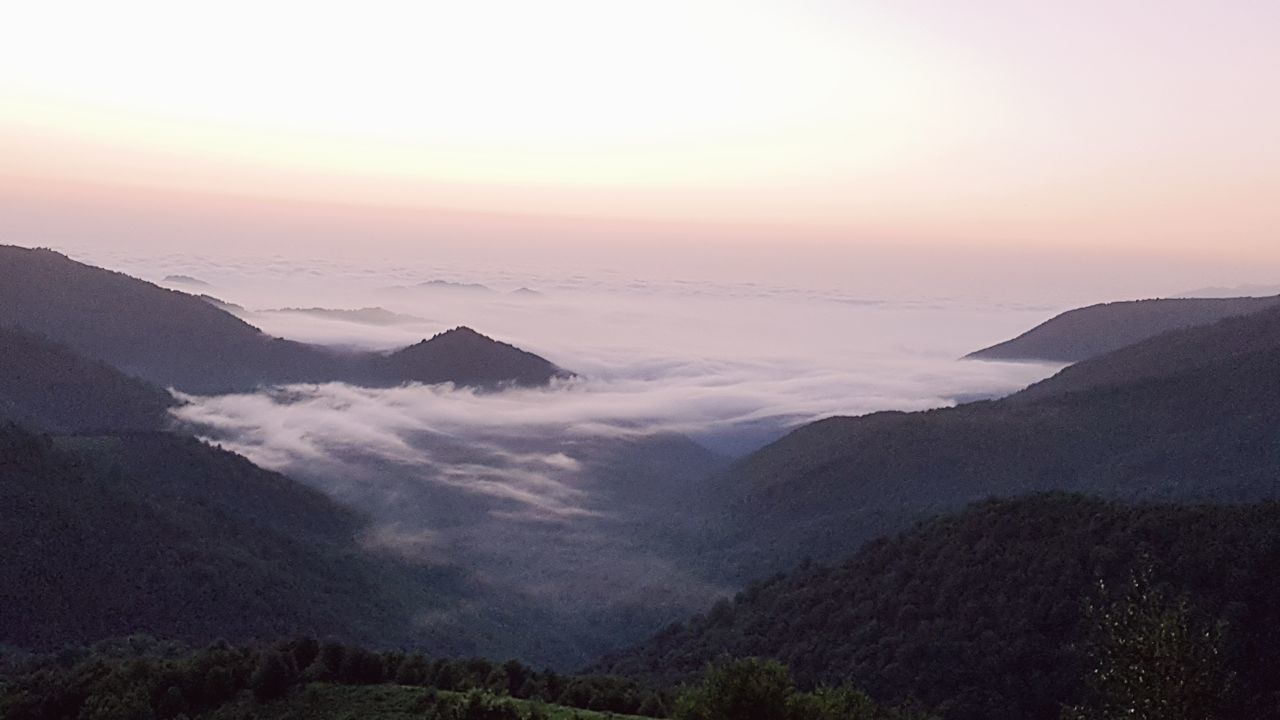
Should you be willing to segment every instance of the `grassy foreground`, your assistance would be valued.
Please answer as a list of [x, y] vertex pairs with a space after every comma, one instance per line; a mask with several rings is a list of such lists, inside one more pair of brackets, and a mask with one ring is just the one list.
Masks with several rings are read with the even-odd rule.
[[[198, 716], [199, 720], [347, 720], [423, 720], [430, 705], [429, 690], [421, 687], [392, 685], [346, 686], [314, 683], [283, 698], [266, 703], [258, 703], [248, 696]], [[543, 716], [549, 720], [646, 720], [639, 717], [596, 712], [542, 703]], [[524, 715], [536, 704], [532, 701], [511, 699]], [[462, 693], [438, 692], [441, 700], [461, 698]]]

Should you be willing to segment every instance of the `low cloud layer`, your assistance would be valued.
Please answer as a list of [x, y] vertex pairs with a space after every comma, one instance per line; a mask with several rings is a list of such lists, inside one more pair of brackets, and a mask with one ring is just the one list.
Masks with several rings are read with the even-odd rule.
[[[174, 415], [202, 435], [259, 463], [319, 487], [373, 519], [360, 539], [365, 547], [411, 563], [464, 570], [476, 593], [454, 609], [434, 607], [419, 622], [493, 628], [518, 617], [538, 619], [569, 648], [550, 658], [529, 647], [509, 650], [540, 660], [583, 662], [610, 644], [639, 638], [659, 625], [700, 610], [714, 597], [733, 590], [707, 583], [691, 550], [705, 521], [697, 489], [728, 461], [806, 422], [833, 415], [938, 407], [965, 398], [1007, 394], [1054, 371], [1050, 366], [959, 361], [965, 353], [1016, 334], [1054, 314], [1054, 308], [935, 299], [897, 301], [752, 283], [713, 284], [628, 277], [524, 276], [430, 268], [367, 268], [186, 262], [147, 270], [161, 276], [179, 272], [210, 282], [210, 293], [245, 307], [243, 317], [273, 334], [311, 342], [381, 349], [403, 346], [459, 324], [538, 353], [579, 375], [544, 388], [483, 392], [446, 385], [371, 389], [336, 383], [266, 388], [256, 393], [203, 397], [188, 396]], [[352, 309], [377, 307], [405, 318], [394, 323], [363, 323], [338, 315], [266, 312], [281, 307]], [[432, 279], [486, 285], [492, 292], [428, 284]], [[539, 295], [510, 293], [523, 285]]]

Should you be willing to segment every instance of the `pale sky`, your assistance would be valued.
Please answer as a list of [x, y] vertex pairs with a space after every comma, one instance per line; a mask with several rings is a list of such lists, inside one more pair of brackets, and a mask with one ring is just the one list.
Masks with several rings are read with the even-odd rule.
[[268, 2], [63, 2], [0, 4], [0, 210], [36, 190], [73, 201], [84, 187], [120, 185], [138, 189], [139, 208], [166, 202], [153, 189], [391, 207], [592, 218], [606, 243], [609, 219], [781, 228], [777, 236], [847, 245], [897, 241], [957, 248], [1108, 248], [1230, 255], [1244, 261], [1280, 259], [1280, 1], [1080, 0], [1073, 2], [909, 0], [642, 0]]

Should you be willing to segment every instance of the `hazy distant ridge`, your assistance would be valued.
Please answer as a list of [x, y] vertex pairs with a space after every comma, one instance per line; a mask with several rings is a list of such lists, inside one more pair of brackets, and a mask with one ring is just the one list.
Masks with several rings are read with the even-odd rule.
[[1238, 298], [1190, 298], [1154, 299], [1100, 304], [1065, 312], [1011, 340], [971, 353], [967, 358], [987, 360], [1041, 361], [1071, 363], [1104, 354], [1172, 330], [1209, 324], [1230, 317], [1252, 313], [1280, 304], [1280, 297], [1242, 297]]

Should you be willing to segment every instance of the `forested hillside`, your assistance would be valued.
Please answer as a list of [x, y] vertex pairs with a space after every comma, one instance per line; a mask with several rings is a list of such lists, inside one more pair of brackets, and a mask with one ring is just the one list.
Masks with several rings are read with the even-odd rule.
[[379, 563], [361, 552], [354, 539], [360, 520], [318, 493], [195, 440], [167, 435], [64, 439], [57, 442], [9, 425], [0, 427], [0, 571], [0, 644], [43, 649], [145, 632], [164, 637], [189, 640], [273, 638], [302, 631], [368, 641], [385, 641], [408, 626], [407, 609], [392, 593]]
[[1174, 596], [1185, 591], [1195, 612], [1209, 624], [1225, 622], [1224, 666], [1236, 677], [1235, 717], [1275, 717], [1280, 680], [1273, 671], [1280, 658], [1280, 505], [1224, 506], [1126, 505], [1073, 496], [1051, 495], [981, 504], [960, 514], [931, 521], [898, 536], [872, 542], [839, 566], [810, 566], [758, 583], [688, 622], [672, 626], [638, 648], [606, 658], [591, 669], [670, 684], [691, 679], [720, 656], [776, 658], [791, 668], [803, 685], [852, 681], [883, 702], [915, 697], [949, 720], [1050, 720], [1058, 717], [1062, 705], [1081, 701], [1088, 667], [1086, 601], [1103, 601], [1099, 581], [1116, 592], [1147, 561], [1154, 578]]
[[[732, 506], [725, 524], [706, 542], [707, 565], [737, 578], [759, 577], [789, 567], [807, 556], [828, 561], [842, 558], [873, 537], [903, 529], [914, 521], [982, 499], [1058, 490], [1129, 500], [1245, 502], [1277, 498], [1280, 488], [1280, 383], [1280, 311], [1266, 311], [1203, 328], [1182, 331], [1069, 368], [1088, 374], [1092, 367], [1133, 366], [1136, 377], [1079, 391], [1033, 394], [918, 413], [880, 413], [858, 418], [833, 418], [808, 425], [745, 459], [715, 482]], [[1160, 363], [1158, 369], [1141, 363], [1145, 357]]]
[[40, 336], [13, 327], [0, 327], [0, 420], [16, 421], [58, 432], [135, 431], [161, 429], [169, 423], [168, 410], [178, 402], [162, 389], [126, 375], [103, 363], [85, 359], [65, 347]]
[[1167, 377], [1200, 368], [1212, 366], [1260, 352], [1280, 348], [1280, 308], [1271, 308], [1243, 316], [1230, 318], [1209, 325], [1173, 331], [1070, 366], [1054, 376], [1033, 385], [1015, 396], [1022, 401]]

